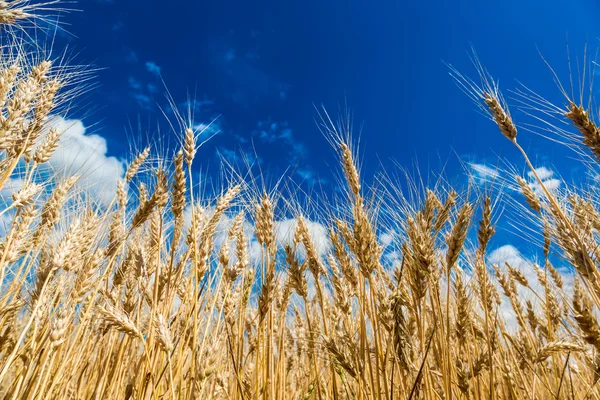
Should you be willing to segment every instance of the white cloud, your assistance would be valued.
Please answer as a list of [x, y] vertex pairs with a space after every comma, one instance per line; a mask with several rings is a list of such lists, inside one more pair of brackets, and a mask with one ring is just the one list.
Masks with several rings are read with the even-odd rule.
[[489, 263], [496, 264], [503, 267], [505, 263], [508, 263], [512, 266], [518, 269], [530, 268], [532, 266], [531, 262], [524, 258], [520, 253], [517, 248], [512, 245], [504, 245], [491, 252], [488, 256]]
[[262, 247], [254, 237], [249, 243], [249, 258], [252, 266], [253, 265], [259, 265], [262, 255]]
[[529, 185], [536, 194], [541, 197], [546, 197], [541, 185], [535, 176], [536, 173], [542, 182], [544, 186], [548, 191], [552, 192], [556, 192], [562, 184], [562, 180], [557, 178], [553, 178], [555, 172], [545, 167], [539, 167], [535, 169], [535, 175], [532, 170], [528, 172], [527, 175], [529, 179]]
[[[306, 225], [318, 256], [323, 256], [329, 252], [331, 248], [331, 243], [328, 236], [328, 232], [326, 227], [320, 223], [305, 219]], [[298, 223], [296, 218], [291, 218], [274, 222], [276, 245], [280, 250], [287, 244], [292, 244], [293, 237]], [[254, 227], [250, 221], [244, 219], [243, 224], [244, 233], [248, 247], [248, 257], [251, 264], [256, 265], [261, 261], [262, 249], [254, 234]], [[225, 213], [221, 217], [217, 224], [214, 239], [214, 248], [217, 255], [220, 250], [228, 235], [234, 221], [234, 217]], [[191, 221], [191, 207], [188, 205], [184, 211], [185, 229], [189, 228]], [[236, 260], [235, 246], [230, 246], [230, 257], [232, 263]], [[208, 207], [202, 210], [207, 217], [211, 215], [215, 207]], [[298, 248], [298, 257], [305, 257], [305, 250], [301, 244]]]
[[[506, 263], [518, 270], [523, 274], [529, 283], [531, 289], [526, 289], [517, 284], [518, 298], [524, 307], [527, 300], [531, 301], [536, 309], [536, 304], [539, 300], [538, 296], [544, 297], [544, 288], [540, 283], [537, 277], [536, 268], [533, 261], [522, 255], [516, 247], [512, 245], [504, 245], [491, 252], [488, 257], [489, 264], [497, 264], [503, 273], [507, 273]], [[506, 319], [508, 325], [512, 330], [518, 327], [516, 316], [508, 300], [503, 296], [503, 300], [501, 306], [501, 311]], [[563, 291], [567, 297], [571, 296], [573, 290], [574, 272], [563, 268], [558, 269], [564, 281]], [[532, 293], [532, 289], [536, 294]]]
[[[320, 223], [308, 220], [305, 220], [307, 228], [318, 255], [321, 256], [325, 255], [330, 250], [331, 246], [328, 236], [326, 227]], [[293, 239], [298, 222], [296, 218], [293, 218], [275, 222], [275, 228], [277, 245], [281, 247], [285, 246], [287, 244], [291, 244]]]
[[[503, 245], [490, 253], [487, 260], [492, 264], [496, 264], [503, 273], [507, 273], [506, 263], [524, 274], [532, 288], [539, 293], [543, 293], [541, 286], [538, 282], [533, 263], [521, 255], [517, 248], [512, 245]], [[510, 329], [518, 329], [518, 320], [509, 300], [502, 294], [502, 302], [500, 306], [500, 310], [507, 324]], [[532, 301], [534, 305], [537, 300], [531, 291], [527, 290], [523, 290], [518, 285], [518, 298], [524, 306], [524, 300]]]
[[14, 221], [15, 215], [15, 209], [12, 209], [5, 213], [0, 216], [0, 235], [4, 236], [4, 237], [8, 235], [9, 232]]
[[[305, 219], [306, 224], [311, 238], [314, 244], [316, 252], [320, 256], [327, 254], [331, 248], [326, 227], [319, 223]], [[297, 218], [292, 218], [274, 222], [276, 245], [280, 250], [287, 244], [292, 244], [293, 239], [297, 224]], [[254, 234], [254, 228], [250, 221], [244, 219], [243, 224], [243, 228], [248, 246], [248, 257], [252, 265], [256, 265], [261, 261], [262, 249]], [[223, 214], [217, 225], [214, 238], [215, 250], [218, 253], [228, 234], [234, 219], [231, 215]], [[188, 228], [191, 222], [191, 207], [188, 205], [184, 211], [185, 228]], [[213, 206], [201, 210], [207, 217], [211, 215], [214, 210]], [[235, 246], [231, 246], [230, 251], [230, 256], [233, 263], [236, 259]], [[305, 252], [303, 246], [299, 246], [298, 251], [298, 257], [305, 257]]]
[[389, 231], [389, 232], [381, 234], [379, 239], [381, 244], [384, 248], [388, 247], [393, 242], [394, 238], [394, 233], [393, 231]]
[[562, 183], [562, 181], [558, 179], [551, 179], [544, 181], [544, 184], [548, 190], [553, 191], [555, 191], [559, 188]]
[[201, 122], [194, 125], [193, 129], [202, 135], [204, 135], [207, 137], [218, 133], [221, 132], [221, 124], [219, 120], [213, 120], [213, 121], [209, 123], [205, 123]]
[[[554, 172], [551, 170], [545, 167], [539, 167], [535, 169], [535, 171], [539, 178], [543, 181], [552, 177]], [[528, 175], [530, 179], [535, 179], [535, 174], [531, 171], [530, 171], [526, 174]]]
[[17, 177], [18, 178], [10, 178], [4, 185], [0, 191], [0, 198], [7, 202], [11, 202], [12, 195], [21, 189], [25, 183], [22, 179]]
[[470, 163], [469, 165], [472, 171], [472, 175], [476, 180], [477, 182], [481, 184], [499, 177], [499, 171], [496, 169], [483, 164], [474, 163]]
[[[544, 186], [551, 192], [556, 192], [562, 183], [562, 181], [558, 179], [554, 178], [550, 179], [548, 179], [543, 181]], [[531, 181], [530, 186], [533, 190], [538, 196], [543, 196], [544, 192], [540, 183], [536, 181]]]
[[99, 135], [95, 134], [86, 135], [86, 128], [81, 120], [67, 120], [59, 116], [52, 116], [49, 123], [61, 133], [59, 147], [48, 162], [48, 166], [57, 173], [67, 175], [80, 175], [79, 187], [87, 191], [99, 200], [102, 204], [107, 205], [113, 198], [118, 180], [123, 177], [125, 169], [123, 163], [116, 158], [107, 155], [107, 144], [106, 139]]

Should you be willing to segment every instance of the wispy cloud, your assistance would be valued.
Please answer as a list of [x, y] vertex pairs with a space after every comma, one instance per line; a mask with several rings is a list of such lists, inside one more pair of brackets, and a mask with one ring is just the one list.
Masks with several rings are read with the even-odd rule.
[[535, 177], [536, 174], [542, 182], [545, 188], [551, 192], [554, 192], [558, 190], [562, 184], [562, 180], [554, 177], [554, 171], [548, 168], [544, 167], [539, 167], [535, 169], [535, 174], [530, 170], [527, 174], [529, 182], [528, 183], [532, 189], [538, 196], [542, 196], [544, 192], [540, 183]]
[[305, 183], [309, 186], [314, 186], [319, 184], [323, 185], [329, 183], [327, 179], [320, 177], [318, 173], [314, 170], [310, 168], [304, 167], [302, 168], [298, 168], [295, 172], [302, 180]]
[[147, 71], [155, 75], [159, 76], [161, 72], [161, 67], [156, 64], [156, 63], [152, 61], [148, 61], [145, 63], [145, 67]]
[[295, 137], [287, 121], [274, 121], [270, 119], [257, 121], [257, 129], [253, 132], [253, 136], [264, 142], [269, 143], [281, 142], [283, 144], [288, 148], [290, 163], [296, 163], [304, 158], [307, 154], [306, 146]]
[[[552, 179], [548, 179], [543, 181], [543, 184], [545, 188], [551, 192], [554, 192], [558, 190], [562, 184], [562, 181], [558, 179], [554, 178]], [[540, 183], [536, 181], [531, 181], [530, 186], [538, 196], [544, 195], [544, 192]]]
[[128, 79], [129, 88], [131, 92], [131, 96], [135, 99], [139, 106], [146, 110], [152, 109], [152, 107], [154, 96], [158, 91], [157, 87], [152, 83], [143, 83], [139, 80], [131, 76]]
[[217, 156], [222, 157], [230, 163], [230, 164], [239, 166], [244, 165], [252, 165], [258, 162], [262, 162], [262, 159], [256, 155], [253, 151], [246, 149], [241, 148], [237, 149], [232, 149], [221, 146], [216, 149]]
[[[545, 180], [550, 179], [554, 175], [553, 171], [545, 167], [539, 167], [535, 169], [535, 172], [541, 180]], [[531, 171], [530, 170], [527, 174], [530, 179], [535, 179], [535, 174]]]
[[[252, 136], [265, 143], [273, 144], [278, 142], [285, 148], [288, 153], [288, 159], [289, 165], [295, 166], [305, 161], [309, 154], [306, 145], [297, 138], [287, 121], [277, 121], [270, 119], [258, 121], [256, 130], [252, 132]], [[302, 167], [296, 168], [295, 173], [299, 178], [310, 186], [317, 184], [324, 184], [328, 183], [326, 179], [321, 178], [315, 170], [303, 163]]]
[[[542, 187], [535, 176], [536, 174], [547, 189], [553, 192], [559, 189], [563, 182], [561, 179], [554, 177], [554, 171], [546, 167], [542, 166], [535, 169], [535, 175], [533, 171], [528, 171], [526, 175], [526, 181], [533, 191], [539, 195], [543, 193]], [[497, 180], [503, 183], [505, 181], [497, 179], [502, 177], [501, 171], [494, 167], [485, 164], [475, 163], [469, 163], [471, 174], [476, 183], [483, 184]], [[513, 179], [514, 183], [514, 177], [510, 177], [510, 174], [506, 174], [505, 178]], [[513, 188], [519, 190], [517, 185], [514, 185]]]
[[477, 183], [482, 184], [493, 180], [499, 177], [500, 174], [498, 170], [485, 164], [474, 163], [470, 163], [469, 165], [471, 169], [472, 175], [475, 179]]
[[208, 123], [202, 122], [196, 123], [193, 127], [193, 129], [200, 133], [205, 137], [206, 137], [222, 132], [222, 127], [220, 119], [216, 119]]

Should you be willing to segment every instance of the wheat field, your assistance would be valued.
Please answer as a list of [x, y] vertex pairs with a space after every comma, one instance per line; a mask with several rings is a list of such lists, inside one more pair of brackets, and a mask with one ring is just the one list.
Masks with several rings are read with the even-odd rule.
[[[316, 206], [296, 200], [279, 187], [270, 188], [241, 174], [229, 173], [216, 197], [200, 191], [196, 169], [202, 132], [184, 117], [176, 117], [179, 147], [170, 152], [148, 147], [135, 152], [110, 204], [99, 203], [79, 182], [83, 176], [49, 173], [45, 165], [60, 145], [62, 131], [52, 122], [84, 93], [92, 71], [46, 57], [45, 51], [23, 45], [27, 28], [61, 10], [54, 0], [43, 3], [0, 1], [0, 21], [5, 29], [0, 60], [0, 191], [10, 194], [0, 213], [6, 223], [0, 241], [0, 396], [7, 399], [599, 399], [600, 357], [600, 210], [595, 186], [568, 186], [558, 191], [547, 186], [518, 142], [520, 132], [498, 87], [476, 59], [473, 79], [451, 68], [450, 73], [460, 87], [520, 153], [536, 187], [519, 175], [499, 185], [515, 185], [532, 242], [538, 243], [544, 258], [526, 270], [490, 262], [488, 245], [506, 214], [497, 211], [511, 199], [500, 198], [495, 190], [416, 185], [410, 197], [390, 177], [373, 187], [363, 184], [349, 120], [334, 121], [324, 110], [321, 114], [322, 129], [335, 150], [345, 182], [344, 195]], [[565, 102], [555, 106], [532, 92], [522, 91], [517, 98], [549, 119], [551, 133], [579, 153], [582, 166], [591, 172], [600, 159], [600, 133], [591, 95], [574, 96], [560, 87]], [[395, 258], [387, 257], [390, 245], [382, 233], [395, 231]], [[289, 215], [287, 240], [280, 240], [281, 219]]]

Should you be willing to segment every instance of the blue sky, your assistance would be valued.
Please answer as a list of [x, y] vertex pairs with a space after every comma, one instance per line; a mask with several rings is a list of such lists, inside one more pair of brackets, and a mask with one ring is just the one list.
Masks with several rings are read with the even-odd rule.
[[[461, 161], [497, 165], [498, 155], [518, 160], [516, 153], [489, 121], [476, 113], [474, 105], [455, 87], [444, 61], [469, 74], [473, 72], [468, 55], [471, 44], [477, 50], [479, 57], [505, 90], [517, 86], [515, 78], [554, 100], [561, 101], [549, 71], [539, 56], [538, 49], [563, 78], [567, 79], [566, 40], [573, 54], [581, 57], [586, 40], [595, 49], [599, 35], [599, 7], [591, 0], [573, 1], [510, 0], [493, 2], [471, 0], [411, 2], [391, 1], [337, 1], [291, 2], [193, 1], [87, 0], [75, 5], [82, 12], [72, 12], [62, 18], [72, 36], [59, 34], [58, 46], [68, 45], [76, 61], [104, 68], [97, 73], [98, 87], [87, 97], [94, 108], [83, 107], [71, 117], [86, 116], [83, 122], [107, 140], [109, 154], [121, 157], [129, 152], [128, 140], [139, 138], [138, 129], [175, 146], [175, 140], [160, 109], [168, 110], [163, 81], [175, 100], [183, 105], [188, 98], [197, 99], [196, 120], [206, 123], [218, 117], [215, 125], [221, 131], [199, 153], [203, 166], [216, 170], [217, 152], [232, 159], [255, 148], [264, 171], [275, 177], [291, 166], [296, 168], [295, 178], [310, 183], [321, 182], [328, 191], [335, 183], [333, 153], [317, 127], [315, 106], [323, 105], [334, 115], [347, 104], [351, 108], [367, 180], [379, 169], [393, 166], [393, 160], [406, 168], [417, 162], [426, 174], [447, 165], [445, 173], [451, 180], [462, 177]], [[571, 173], [567, 151], [527, 132], [521, 132], [520, 141], [540, 165], [557, 167], [563, 175]]]

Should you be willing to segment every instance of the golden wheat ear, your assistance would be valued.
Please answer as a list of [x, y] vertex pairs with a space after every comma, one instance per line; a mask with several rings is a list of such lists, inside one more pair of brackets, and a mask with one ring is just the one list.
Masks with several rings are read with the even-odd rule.
[[451, 65], [448, 65], [450, 75], [454, 80], [459, 88], [472, 100], [483, 114], [487, 116], [496, 123], [501, 133], [512, 142], [516, 142], [517, 132], [517, 128], [513, 120], [506, 102], [499, 88], [498, 82], [494, 80], [488, 71], [484, 68], [475, 51], [473, 50], [471, 58], [480, 82], [478, 82], [464, 75]]
[[60, 15], [72, 11], [69, 7], [64, 7], [72, 1], [58, 0], [49, 0], [45, 1], [41, 0], [0, 0], [0, 25], [11, 32], [16, 33], [15, 31], [30, 29], [39, 29], [44, 30], [49, 28], [56, 29], [61, 29], [59, 19]]
[[592, 118], [589, 111], [571, 101], [568, 106], [568, 111], [564, 114], [567, 119], [571, 121], [581, 135], [583, 144], [589, 148], [596, 158], [597, 161], [600, 162], [600, 129]]

